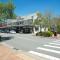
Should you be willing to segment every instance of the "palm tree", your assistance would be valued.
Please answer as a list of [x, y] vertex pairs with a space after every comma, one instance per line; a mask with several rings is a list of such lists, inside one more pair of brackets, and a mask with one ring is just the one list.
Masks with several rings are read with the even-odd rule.
[[48, 21], [47, 17], [43, 16], [43, 20], [42, 18], [44, 29], [45, 27], [45, 32], [46, 30], [46, 28], [49, 27], [49, 19]]
[[42, 16], [38, 11], [36, 14], [37, 16], [37, 20], [36, 18], [33, 24], [35, 25], [39, 25], [40, 27], [40, 33], [41, 31], [42, 19], [41, 20]]

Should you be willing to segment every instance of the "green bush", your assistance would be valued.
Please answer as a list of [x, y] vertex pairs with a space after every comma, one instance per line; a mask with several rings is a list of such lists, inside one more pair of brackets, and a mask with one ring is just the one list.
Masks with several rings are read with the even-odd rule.
[[44, 32], [43, 35], [44, 37], [48, 37], [52, 36], [53, 33], [50, 31], [46, 32]]
[[53, 33], [50, 31], [46, 31], [48, 32], [40, 32], [36, 33], [36, 36], [41, 36], [48, 37], [52, 36]]

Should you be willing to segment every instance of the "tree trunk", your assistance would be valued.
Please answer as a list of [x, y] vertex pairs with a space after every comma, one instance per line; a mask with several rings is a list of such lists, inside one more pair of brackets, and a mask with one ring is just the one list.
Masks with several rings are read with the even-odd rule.
[[40, 33], [41, 31], [41, 24], [40, 26]]

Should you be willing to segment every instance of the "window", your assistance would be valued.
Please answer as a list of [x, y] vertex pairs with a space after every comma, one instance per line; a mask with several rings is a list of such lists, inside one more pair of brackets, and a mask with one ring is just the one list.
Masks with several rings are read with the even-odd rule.
[[23, 24], [25, 22], [21, 21], [20, 20], [20, 24]]

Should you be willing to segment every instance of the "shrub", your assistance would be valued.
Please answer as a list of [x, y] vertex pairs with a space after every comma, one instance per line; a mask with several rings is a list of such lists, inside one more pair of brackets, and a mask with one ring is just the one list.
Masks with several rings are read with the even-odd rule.
[[48, 37], [52, 36], [53, 33], [50, 31], [46, 31], [48, 32], [40, 32], [36, 33], [36, 36], [41, 36]]
[[50, 31], [46, 32], [44, 32], [43, 35], [44, 37], [48, 37], [52, 36], [53, 33]]

